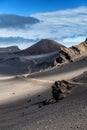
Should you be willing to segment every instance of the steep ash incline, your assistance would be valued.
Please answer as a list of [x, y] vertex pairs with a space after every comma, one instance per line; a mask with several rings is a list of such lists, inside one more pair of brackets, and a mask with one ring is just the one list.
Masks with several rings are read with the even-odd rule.
[[55, 41], [50, 40], [46, 39], [43, 39], [41, 40], [35, 44], [28, 48], [24, 50], [17, 52], [17, 54], [22, 55], [36, 55], [49, 53], [53, 52], [58, 51], [61, 49], [59, 48], [64, 46], [62, 45], [59, 43], [58, 43]]

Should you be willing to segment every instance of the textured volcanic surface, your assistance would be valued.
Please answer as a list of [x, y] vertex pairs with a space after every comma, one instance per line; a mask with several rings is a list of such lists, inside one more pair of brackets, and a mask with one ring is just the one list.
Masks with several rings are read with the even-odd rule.
[[[18, 64], [20, 61], [25, 63], [25, 59], [22, 58], [27, 58], [31, 57], [30, 56], [26, 57], [27, 56], [19, 56], [20, 58], [17, 57], [9, 59], [3, 56], [4, 61], [0, 60], [3, 62], [0, 66], [12, 64], [11, 65], [6, 71], [11, 71], [12, 68], [14, 63], [16, 68], [13, 70], [17, 72], [16, 76], [7, 76], [7, 74], [3, 75], [4, 74], [0, 74], [0, 130], [53, 130], [87, 130], [87, 72], [86, 74], [87, 68], [87, 56], [79, 58], [79, 59], [71, 63], [69, 62], [60, 67], [55, 67], [46, 71], [42, 71], [37, 73], [35, 73], [28, 75], [28, 77], [25, 75], [19, 75], [18, 67], [23, 68], [21, 65], [22, 64]], [[55, 81], [57, 81], [57, 82], [61, 88], [61, 90], [66, 97], [62, 100], [61, 100], [56, 103], [40, 107], [39, 106], [40, 103], [45, 100], [48, 99], [48, 100], [52, 98], [52, 86]], [[72, 87], [72, 91], [71, 92], [67, 94], [67, 89], [71, 91], [71, 87]], [[44, 58], [48, 58], [48, 53], [47, 56], [40, 59], [40, 61]], [[5, 71], [6, 66], [0, 70]], [[76, 76], [76, 81], [71, 79], [75, 78]], [[60, 80], [64, 80], [62, 82], [58, 81]], [[71, 84], [74, 87], [70, 86], [70, 85]], [[52, 56], [50, 59], [52, 59], [53, 55]], [[38, 57], [37, 60], [35, 61], [38, 61]], [[22, 72], [22, 70], [19, 71]]]
[[81, 57], [82, 56], [87, 55], [87, 42], [85, 39], [85, 41], [77, 45], [73, 46], [69, 48], [65, 47], [61, 47], [60, 51], [58, 56], [54, 62], [54, 65], [57, 65], [58, 63], [61, 64], [59, 63], [64, 63], [68, 61], [72, 62], [74, 60], [77, 58]]
[[63, 44], [62, 46], [59, 42], [58, 44], [56, 41], [49, 40], [47, 39], [43, 39], [41, 40], [35, 44], [28, 48], [19, 52], [18, 54], [25, 55], [30, 54], [35, 55], [42, 54], [49, 53], [57, 51], [59, 51], [60, 47], [63, 47]]
[[87, 83], [87, 71], [84, 72], [84, 73], [79, 76], [76, 77], [72, 79], [72, 81], [84, 83]]
[[[61, 101], [60, 101], [57, 103], [51, 104], [41, 108], [35, 108], [35, 103], [32, 107], [32, 112], [28, 104], [27, 103], [28, 107], [26, 107], [26, 105], [19, 106], [16, 104], [14, 108], [14, 106], [8, 107], [3, 106], [3, 107], [0, 112], [1, 112], [0, 115], [1, 116], [0, 121], [0, 126], [1, 130], [46, 130], [44, 129], [53, 130], [87, 130], [87, 86], [86, 86], [87, 84], [80, 84], [80, 79], [79, 81], [78, 79], [79, 83], [78, 85], [74, 84], [75, 85], [75, 89], [74, 87], [73, 90], [66, 98]], [[80, 76], [85, 78], [84, 74]], [[45, 92], [43, 95], [44, 95], [47, 93]], [[46, 83], [44, 85], [46, 86], [47, 88]], [[35, 98], [36, 100], [36, 95]], [[39, 98], [41, 98], [40, 96]], [[79, 76], [78, 77], [79, 79]], [[22, 83], [23, 85], [23, 82]]]

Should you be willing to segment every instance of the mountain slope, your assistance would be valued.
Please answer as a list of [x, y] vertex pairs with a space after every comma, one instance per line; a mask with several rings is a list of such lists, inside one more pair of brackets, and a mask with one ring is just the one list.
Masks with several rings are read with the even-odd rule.
[[58, 51], [61, 49], [59, 48], [64, 46], [62, 45], [61, 44], [56, 42], [56, 41], [45, 39], [43, 39], [41, 40], [35, 44], [28, 48], [24, 50], [18, 52], [17, 54], [25, 55], [29, 54], [34, 55], [44, 54], [53, 52]]
[[87, 55], [87, 40], [85, 40], [85, 41], [77, 45], [73, 46], [69, 48], [65, 47], [61, 47], [60, 51], [58, 56], [54, 62], [54, 66], [55, 65], [67, 62], [68, 61], [72, 62], [74, 60], [82, 56]]
[[7, 53], [12, 52], [19, 51], [20, 49], [19, 50], [18, 46], [11, 46], [7, 47], [0, 47], [0, 52], [9, 52]]

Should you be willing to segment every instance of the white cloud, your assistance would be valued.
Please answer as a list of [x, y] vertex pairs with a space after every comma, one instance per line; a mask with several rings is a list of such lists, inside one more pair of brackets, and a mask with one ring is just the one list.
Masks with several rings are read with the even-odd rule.
[[43, 13], [34, 14], [30, 15], [40, 20], [42, 22], [33, 25], [26, 29], [19, 29], [15, 30], [14, 28], [12, 29], [1, 29], [0, 32], [0, 37], [13, 36], [18, 36], [31, 39], [35, 39], [39, 38], [40, 39], [45, 38], [49, 38], [60, 42], [66, 44], [64, 45], [71, 46], [72, 44], [76, 44], [84, 40], [87, 36], [87, 7], [79, 7], [79, 8], [63, 10], [61, 11], [50, 12], [44, 13]]
[[[81, 7], [74, 9], [70, 9], [59, 11], [54, 12], [42, 13], [32, 15], [32, 16], [37, 18], [43, 21], [43, 27], [41, 27], [42, 33], [45, 32], [45, 36], [47, 36], [53, 39], [55, 39], [65, 43], [69, 42], [73, 43], [76, 42], [76, 43], [81, 41], [82, 39], [83, 41], [83, 37], [86, 38], [87, 34], [87, 7]], [[64, 40], [65, 39], [67, 40]], [[65, 41], [67, 42], [64, 42]]]
[[66, 38], [62, 41], [62, 42], [66, 44], [67, 46], [68, 47], [78, 44], [86, 39], [86, 37], [84, 36], [76, 36], [78, 37]]

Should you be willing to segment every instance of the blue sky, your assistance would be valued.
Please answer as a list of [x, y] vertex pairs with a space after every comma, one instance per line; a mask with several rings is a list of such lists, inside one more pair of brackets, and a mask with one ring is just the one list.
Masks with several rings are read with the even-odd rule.
[[0, 0], [0, 12], [5, 13], [13, 14], [26, 15], [34, 13], [43, 12], [48, 12], [52, 11], [61, 10], [69, 8], [72, 9], [70, 8], [75, 8], [81, 6], [87, 6], [87, 0]]
[[[41, 39], [46, 38], [50, 39], [55, 40], [67, 46], [68, 47], [81, 42], [85, 40], [86, 37], [87, 39], [87, 0], [0, 0], [0, 39], [5, 38], [13, 37], [17, 37], [17, 41], [14, 44], [19, 46], [20, 48], [24, 48], [28, 47], [33, 44], [35, 43], [33, 42], [24, 43], [22, 42], [21, 44], [20, 37], [23, 39], [24, 37], [24, 41], [28, 41], [25, 39], [30, 39], [30, 41], [37, 41], [37, 39]], [[3, 43], [1, 40], [0, 42], [0, 46], [14, 45], [10, 42], [11, 43]], [[32, 24], [31, 25], [31, 20], [34, 23]], [[18, 42], [18, 38], [19, 36], [19, 40]], [[41, 21], [39, 22], [36, 21]]]

